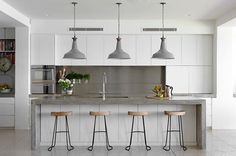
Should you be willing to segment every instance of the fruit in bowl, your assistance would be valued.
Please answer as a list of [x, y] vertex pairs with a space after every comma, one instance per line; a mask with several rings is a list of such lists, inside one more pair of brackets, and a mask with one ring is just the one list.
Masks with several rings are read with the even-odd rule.
[[156, 97], [164, 97], [164, 92], [166, 92], [162, 89], [162, 85], [158, 84], [160, 85], [155, 85], [153, 89], [152, 90], [156, 95]]
[[11, 91], [11, 87], [10, 89], [9, 85], [5, 84], [0, 84], [0, 92], [3, 93], [10, 93]]

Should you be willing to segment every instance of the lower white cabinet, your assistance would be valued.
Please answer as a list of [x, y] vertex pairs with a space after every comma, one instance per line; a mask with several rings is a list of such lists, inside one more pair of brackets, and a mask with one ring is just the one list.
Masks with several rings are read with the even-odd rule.
[[212, 67], [210, 66], [167, 66], [166, 69], [166, 83], [174, 87], [173, 93], [212, 93]]
[[15, 102], [14, 98], [0, 98], [0, 127], [3, 128], [8, 127], [6, 128], [10, 127], [14, 127], [15, 124], [14, 123], [15, 113], [14, 109], [15, 105], [14, 104]]

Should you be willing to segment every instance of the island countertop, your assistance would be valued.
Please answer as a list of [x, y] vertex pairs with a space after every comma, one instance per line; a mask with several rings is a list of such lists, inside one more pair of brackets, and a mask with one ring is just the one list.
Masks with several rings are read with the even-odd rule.
[[205, 100], [198, 97], [188, 96], [174, 96], [167, 98], [152, 98], [152, 96], [125, 96], [109, 97], [104, 100], [102, 98], [98, 97], [88, 97], [78, 96], [60, 95], [57, 95], [53, 96], [36, 96], [32, 96], [33, 98], [31, 101], [32, 104], [82, 104], [137, 104], [135, 105], [144, 104], [170, 104], [174, 105], [178, 104], [182, 105], [186, 104], [189, 105], [204, 104]]

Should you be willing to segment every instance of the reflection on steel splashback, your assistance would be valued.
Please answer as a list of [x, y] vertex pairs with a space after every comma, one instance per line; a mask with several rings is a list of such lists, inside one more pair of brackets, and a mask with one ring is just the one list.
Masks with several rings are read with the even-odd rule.
[[55, 66], [49, 66], [45, 65], [41, 66], [35, 65], [37, 66], [31, 66], [31, 93], [37, 93], [48, 94], [55, 93], [56, 82], [55, 78], [56, 70]]

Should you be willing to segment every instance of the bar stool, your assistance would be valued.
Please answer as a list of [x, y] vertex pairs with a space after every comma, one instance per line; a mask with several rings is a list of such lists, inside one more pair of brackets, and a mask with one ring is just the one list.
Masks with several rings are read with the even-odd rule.
[[[171, 132], [178, 132], [179, 134], [179, 139], [181, 148], [185, 151], [187, 150], [187, 148], [184, 144], [184, 140], [183, 135], [184, 135], [183, 130], [182, 120], [182, 116], [183, 116], [187, 113], [184, 111], [164, 111], [164, 114], [168, 116], [167, 130], [166, 137], [165, 146], [162, 148], [166, 151], [169, 151], [171, 148]], [[173, 116], [177, 116], [178, 118], [178, 123], [179, 129], [177, 130], [172, 130], [171, 127], [171, 117]], [[169, 146], [167, 149], [167, 141], [169, 137]]]
[[[51, 151], [54, 146], [55, 148], [56, 143], [56, 139], [57, 133], [66, 133], [66, 140], [67, 150], [70, 151], [74, 149], [74, 148], [71, 144], [70, 136], [69, 127], [67, 115], [68, 116], [72, 115], [72, 112], [70, 111], [68, 112], [51, 112], [51, 116], [55, 116], [54, 128], [53, 132], [52, 143], [50, 147], [49, 146], [48, 151]], [[66, 130], [64, 131], [57, 131], [58, 117], [62, 117], [64, 116], [65, 118], [65, 124]]]
[[[92, 112], [92, 110], [89, 114], [92, 116], [94, 116], [94, 127], [93, 132], [92, 145], [88, 147], [88, 150], [91, 151], [93, 150], [95, 135], [95, 133], [99, 133], [101, 132], [105, 133], [106, 137], [106, 149], [109, 151], [113, 149], [112, 145], [111, 147], [109, 143], [108, 133], [106, 120], [106, 116], [112, 114], [109, 112]], [[97, 116], [102, 116], [104, 117], [104, 121], [105, 129], [104, 131], [96, 131], [96, 120]]]
[[[130, 141], [129, 145], [125, 148], [128, 152], [130, 150], [132, 142], [132, 139], [133, 133], [142, 133], [144, 134], [144, 138], [146, 149], [147, 151], [151, 150], [151, 147], [147, 145], [146, 135], [145, 124], [144, 116], [148, 115], [150, 113], [146, 112], [134, 112], [128, 111], [128, 115], [129, 115], [133, 116], [132, 120], [131, 133], [130, 137]], [[139, 116], [142, 117], [143, 127], [143, 131], [135, 131], [133, 130], [134, 124], [134, 118], [135, 116]]]

